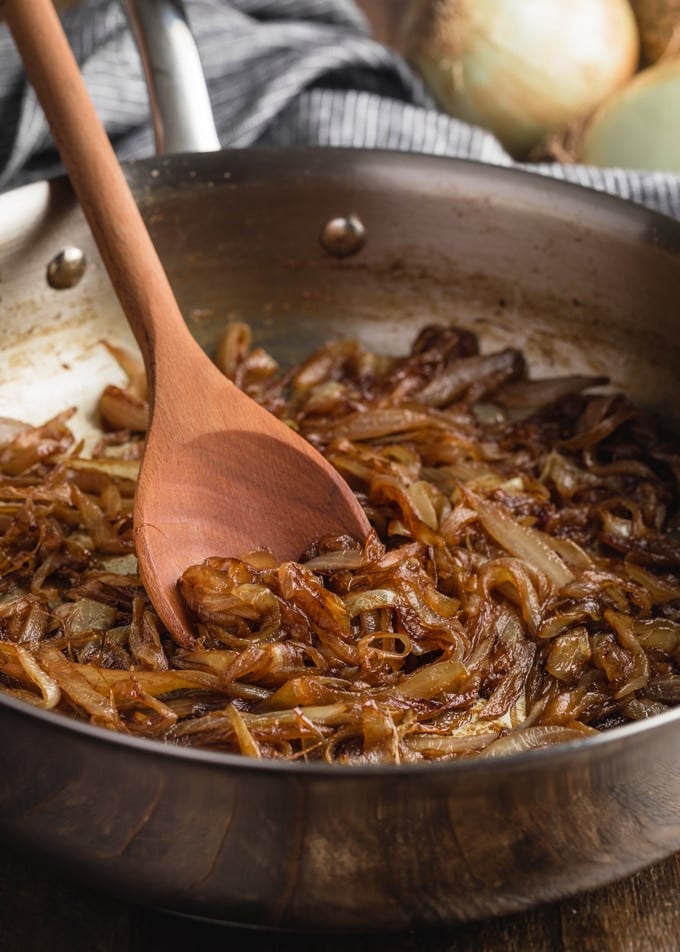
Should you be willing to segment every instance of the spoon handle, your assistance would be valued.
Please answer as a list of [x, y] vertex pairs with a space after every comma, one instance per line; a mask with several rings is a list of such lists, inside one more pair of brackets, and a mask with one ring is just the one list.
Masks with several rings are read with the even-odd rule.
[[51, 0], [5, 0], [1, 8], [23, 61], [24, 67], [40, 101], [62, 160], [95, 239], [117, 295], [140, 346], [153, 393], [158, 349], [171, 336], [184, 334], [188, 340], [174, 350], [179, 351], [192, 341], [159, 258], [106, 133], [99, 119]]

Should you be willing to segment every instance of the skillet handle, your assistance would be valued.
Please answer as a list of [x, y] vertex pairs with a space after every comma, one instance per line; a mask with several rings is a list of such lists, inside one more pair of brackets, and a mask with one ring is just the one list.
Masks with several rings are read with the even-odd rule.
[[214, 121], [203, 70], [182, 0], [122, 0], [141, 58], [148, 88], [158, 154], [220, 150], [220, 144]]

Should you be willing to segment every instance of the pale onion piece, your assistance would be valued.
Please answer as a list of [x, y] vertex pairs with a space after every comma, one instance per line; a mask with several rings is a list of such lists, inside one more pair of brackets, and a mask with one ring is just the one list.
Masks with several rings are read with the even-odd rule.
[[260, 760], [262, 756], [259, 745], [251, 733], [242, 716], [233, 703], [226, 708], [226, 712], [232, 726], [242, 754], [253, 757]]
[[505, 492], [512, 493], [514, 492], [521, 493], [525, 491], [526, 487], [524, 478], [520, 476], [515, 476], [502, 482], [499, 488], [503, 489]]
[[547, 544], [541, 536], [530, 527], [524, 526], [499, 506], [468, 491], [466, 494], [468, 502], [474, 507], [485, 530], [507, 551], [512, 555], [544, 573], [551, 582], [559, 589], [573, 580], [574, 575], [556, 551]]
[[641, 71], [624, 89], [604, 103], [597, 111], [585, 131], [577, 150], [577, 160], [586, 164], [643, 170], [680, 172], [680, 126], [677, 119], [680, 114], [680, 58], [672, 58]]
[[278, 563], [274, 558], [271, 552], [263, 549], [263, 550], [250, 551], [241, 556], [241, 560], [247, 567], [261, 570], [271, 568], [277, 567]]
[[499, 730], [481, 730], [476, 733], [471, 733], [440, 735], [433, 733], [424, 733], [404, 737], [404, 743], [408, 748], [430, 757], [464, 754], [472, 751], [477, 752], [486, 747], [498, 737]]
[[391, 662], [403, 662], [408, 656], [411, 650], [411, 640], [407, 635], [400, 633], [377, 631], [364, 636], [358, 643], [359, 654], [364, 657], [370, 655], [381, 660]]
[[345, 385], [336, 380], [330, 380], [315, 387], [305, 399], [305, 413], [310, 414], [330, 414], [346, 404], [347, 389]]
[[601, 511], [603, 530], [608, 538], [626, 541], [635, 538], [634, 524], [633, 520], [618, 516], [608, 510]]
[[558, 725], [540, 725], [535, 727], [520, 728], [501, 737], [489, 744], [481, 753], [480, 757], [491, 757], [502, 756], [540, 748], [554, 744], [583, 739], [592, 734], [598, 733], [595, 729], [585, 728], [571, 728]]
[[337, 701], [350, 700], [352, 695], [346, 690], [346, 685], [337, 679], [315, 675], [302, 674], [288, 679], [277, 690], [258, 705], [257, 712], [270, 712], [283, 711], [305, 706], [333, 704]]
[[680, 0], [629, 0], [637, 21], [642, 54], [646, 63], [650, 64], [656, 62], [664, 56], [677, 54], [680, 49]]
[[305, 562], [305, 567], [311, 571], [316, 572], [330, 572], [345, 569], [358, 569], [362, 563], [364, 556], [362, 549], [356, 549], [342, 549], [328, 552], [310, 559]]
[[477, 421], [483, 425], [487, 426], [496, 425], [505, 422], [507, 415], [501, 407], [494, 403], [481, 402], [476, 404], [472, 407], [472, 411]]
[[367, 591], [350, 593], [341, 597], [347, 610], [352, 618], [361, 613], [383, 608], [389, 608], [395, 605], [398, 601], [398, 594], [392, 589], [375, 589]]
[[590, 555], [579, 545], [571, 539], [567, 538], [559, 538], [532, 527], [532, 531], [560, 556], [561, 559], [569, 566], [579, 571], [591, 570], [594, 566], [594, 562]]
[[140, 461], [115, 457], [88, 458], [80, 457], [62, 456], [57, 458], [57, 461], [66, 463], [70, 469], [81, 471], [89, 471], [102, 472], [110, 476], [136, 481], [139, 473]]
[[347, 704], [343, 700], [332, 704], [300, 706], [294, 709], [262, 714], [243, 713], [243, 718], [251, 730], [287, 727], [294, 727], [299, 725], [301, 714], [307, 724], [317, 726], [334, 725], [344, 723], [350, 719], [350, 711]]
[[425, 480], [417, 480], [408, 487], [407, 493], [421, 521], [432, 530], [437, 530], [439, 519], [435, 503], [435, 491], [433, 486]]
[[124, 555], [115, 555], [101, 559], [102, 567], [109, 573], [132, 576], [137, 575], [138, 569], [137, 556], [133, 553], [129, 553]]
[[116, 607], [85, 597], [73, 603], [66, 605], [60, 613], [65, 638], [71, 637], [87, 631], [107, 631], [113, 627], [116, 616]]
[[628, 0], [439, 0], [414, 0], [406, 13], [402, 46], [407, 58], [418, 69], [442, 107], [456, 117], [490, 130], [511, 153], [522, 158], [547, 134], [565, 128], [572, 120], [588, 113], [631, 78], [638, 64], [639, 43], [636, 24]]
[[354, 477], [366, 483], [369, 483], [374, 473], [373, 469], [365, 461], [355, 458], [346, 452], [344, 453], [334, 453], [331, 460], [334, 466], [340, 473], [346, 477]]
[[395, 690], [406, 697], [424, 699], [432, 698], [442, 693], [449, 693], [460, 690], [467, 679], [469, 674], [467, 669], [459, 660], [452, 660], [432, 663], [419, 668], [415, 673], [405, 676], [395, 686]]

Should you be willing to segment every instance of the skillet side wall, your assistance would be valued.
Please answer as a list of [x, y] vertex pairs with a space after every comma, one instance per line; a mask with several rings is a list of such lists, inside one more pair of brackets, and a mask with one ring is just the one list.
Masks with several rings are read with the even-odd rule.
[[352, 931], [406, 929], [505, 914], [618, 879], [680, 847], [680, 744], [675, 720], [599, 743], [490, 761], [420, 769], [262, 769], [261, 765], [169, 754], [151, 744], [132, 744], [70, 729], [60, 718], [39, 720], [7, 708], [0, 719], [0, 736], [6, 767], [0, 780], [0, 825], [8, 839], [58, 865], [62, 871], [129, 899], [210, 919], [280, 928]]

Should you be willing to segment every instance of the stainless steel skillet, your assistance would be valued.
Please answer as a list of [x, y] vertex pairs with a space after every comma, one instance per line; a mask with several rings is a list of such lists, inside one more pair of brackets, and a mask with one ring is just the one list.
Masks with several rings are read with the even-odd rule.
[[[253, 762], [225, 755], [179, 750], [86, 727], [0, 697], [0, 826], [5, 837], [116, 894], [209, 919], [280, 927], [361, 930], [412, 927], [503, 914], [617, 879], [680, 848], [680, 711], [574, 744], [509, 758], [438, 766], [352, 769]], [[127, 171], [195, 335], [210, 349], [228, 316], [249, 320], [260, 340], [286, 362], [338, 333], [393, 351], [403, 349], [417, 328], [433, 320], [456, 320], [478, 331], [487, 348], [509, 340], [524, 346], [539, 373], [576, 369], [608, 373], [617, 384], [676, 423], [680, 414], [678, 387], [680, 268], [680, 224], [621, 201], [524, 174], [458, 161], [371, 152], [303, 149], [179, 154], [130, 164]], [[40, 421], [61, 408], [78, 402], [80, 433], [92, 433], [94, 402], [101, 386], [117, 376], [99, 340], [126, 340], [127, 332], [66, 182], [57, 179], [0, 196], [0, 414]], [[318, 241], [327, 222], [354, 215], [364, 224], [368, 241], [354, 256], [336, 257]], [[78, 284], [57, 290], [46, 281], [48, 263], [68, 245], [85, 251], [87, 266]]]

